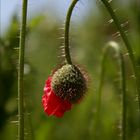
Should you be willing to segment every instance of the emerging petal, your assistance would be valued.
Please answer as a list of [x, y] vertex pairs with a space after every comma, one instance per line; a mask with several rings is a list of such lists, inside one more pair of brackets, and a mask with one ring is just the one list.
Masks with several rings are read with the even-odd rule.
[[48, 115], [49, 116], [53, 115], [57, 117], [62, 117], [65, 112], [66, 111], [70, 110], [72, 105], [69, 101], [63, 100], [61, 99], [57, 96], [56, 96], [54, 92], [51, 88], [51, 79], [52, 79], [50, 76], [46, 82], [44, 89], [44, 94], [42, 98], [42, 104], [44, 108], [44, 110]]

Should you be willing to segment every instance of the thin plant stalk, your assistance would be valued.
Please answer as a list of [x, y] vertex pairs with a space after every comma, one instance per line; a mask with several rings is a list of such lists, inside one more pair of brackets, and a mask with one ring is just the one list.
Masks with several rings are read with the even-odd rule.
[[118, 30], [119, 31], [124, 43], [125, 43], [127, 49], [129, 54], [129, 56], [133, 66], [135, 78], [136, 78], [136, 83], [138, 95], [139, 112], [139, 118], [140, 116], [140, 76], [139, 67], [137, 67], [137, 65], [133, 51], [131, 46], [129, 42], [127, 37], [126, 36], [125, 32], [124, 32], [118, 19], [116, 15], [115, 14], [115, 13], [107, 0], [101, 0], [107, 9], [113, 20]]
[[70, 22], [73, 10], [75, 6], [78, 1], [79, 0], [73, 0], [68, 10], [65, 23], [65, 55], [66, 61], [68, 64], [72, 64], [70, 53], [69, 46], [69, 36]]
[[127, 115], [126, 117], [127, 112], [127, 108], [126, 105], [127, 101], [126, 92], [126, 88], [125, 73], [125, 66], [123, 56], [120, 52], [120, 59], [121, 63], [120, 61], [121, 71], [121, 75], [122, 79], [121, 77], [122, 91], [122, 140], [126, 140], [126, 123]]
[[[30, 109], [31, 110], [29, 106], [29, 102], [30, 104], [29, 100], [25, 94], [24, 98], [25, 104], [26, 111], [25, 109], [27, 115], [27, 119], [29, 126], [29, 130], [28, 134], [30, 135], [30, 140], [34, 140], [35, 139], [34, 134], [33, 126], [31, 116], [32, 118], [30, 111], [31, 113]], [[26, 129], [26, 128], [25, 127], [25, 129]]]
[[95, 139], [99, 138], [97, 137], [99, 132], [98, 131], [100, 124], [100, 119], [101, 113], [100, 115], [101, 108], [101, 104], [102, 92], [103, 84], [105, 73], [105, 65], [107, 54], [108, 53], [104, 53], [107, 51], [104, 51], [102, 56], [101, 65], [101, 69], [99, 81], [98, 93], [96, 94], [98, 95], [97, 102], [97, 107], [95, 119], [95, 123], [94, 132], [96, 132], [94, 138], [95, 136]]
[[121, 131], [122, 135], [121, 139], [123, 140], [126, 140], [126, 107], [127, 109], [126, 104], [126, 91], [125, 74], [125, 69], [123, 57], [120, 51], [118, 44], [114, 42], [109, 42], [105, 47], [103, 53], [101, 63], [101, 68], [100, 79], [98, 91], [97, 108], [96, 116], [95, 129], [96, 131], [97, 129], [99, 123], [100, 125], [100, 119], [101, 113], [100, 115], [101, 107], [101, 101], [102, 93], [103, 83], [105, 75], [105, 66], [106, 60], [108, 53], [109, 49], [111, 49], [111, 48], [116, 52], [120, 68], [121, 73], [120, 78], [121, 76], [120, 80], [121, 84], [122, 96], [122, 121], [121, 125], [122, 124], [121, 128], [122, 132]]
[[[98, 133], [98, 127], [100, 124], [100, 118], [101, 104], [102, 92], [103, 84], [105, 73], [105, 65], [107, 54], [107, 52], [106, 54], [104, 50], [102, 57], [101, 63], [101, 67], [100, 78], [99, 77], [100, 81], [99, 79], [100, 84], [99, 82], [98, 92], [97, 105], [96, 117], [95, 120], [96, 118], [95, 123], [95, 130], [97, 131], [94, 131]], [[95, 134], [95, 138], [96, 138], [98, 134]]]
[[18, 75], [18, 140], [24, 140], [24, 97], [23, 93], [24, 89], [23, 86], [24, 70], [24, 58], [25, 42], [26, 30], [26, 26], [27, 10], [27, 6], [28, 0], [23, 0], [22, 3], [22, 11], [21, 22], [20, 33], [19, 50], [19, 58]]

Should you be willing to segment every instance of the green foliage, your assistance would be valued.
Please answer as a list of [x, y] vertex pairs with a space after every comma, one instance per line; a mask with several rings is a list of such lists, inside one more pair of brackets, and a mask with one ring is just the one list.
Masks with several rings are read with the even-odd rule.
[[18, 113], [17, 112], [17, 108], [15, 103], [16, 101], [16, 80], [17, 75], [16, 70], [16, 54], [14, 54], [14, 47], [15, 49], [18, 45], [18, 33], [19, 35], [18, 28], [18, 23], [17, 18], [15, 15], [12, 20], [11, 25], [4, 38], [2, 39], [1, 37], [0, 42], [0, 113], [1, 111], [0, 120], [0, 129], [3, 129], [4, 124], [5, 126], [6, 121], [10, 115]]

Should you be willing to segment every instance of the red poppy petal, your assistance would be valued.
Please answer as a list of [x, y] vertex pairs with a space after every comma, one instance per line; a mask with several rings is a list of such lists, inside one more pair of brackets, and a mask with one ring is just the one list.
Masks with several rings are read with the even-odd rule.
[[42, 104], [44, 108], [44, 111], [49, 115], [47, 116], [55, 115], [57, 117], [62, 117], [65, 112], [71, 109], [71, 105], [72, 106], [70, 102], [60, 99], [58, 96], [56, 96], [54, 92], [51, 88], [51, 77], [49, 77], [47, 81], [46, 79], [46, 83], [44, 89], [44, 95], [42, 97]]
[[72, 105], [70, 105], [72, 104], [66, 101], [62, 101], [62, 102], [59, 106], [55, 112], [55, 114], [54, 115], [58, 117], [62, 117], [65, 111], [66, 111], [70, 110]]
[[52, 77], [49, 77], [46, 81], [46, 85], [49, 86], [51, 86], [51, 83]]

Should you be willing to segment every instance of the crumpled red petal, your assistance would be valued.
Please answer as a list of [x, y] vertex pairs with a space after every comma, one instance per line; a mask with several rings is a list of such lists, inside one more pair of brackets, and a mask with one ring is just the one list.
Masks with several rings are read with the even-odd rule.
[[44, 111], [49, 115], [47, 116], [51, 116], [53, 115], [57, 117], [62, 117], [65, 112], [71, 109], [72, 105], [69, 101], [63, 100], [61, 99], [57, 96], [56, 96], [54, 92], [51, 88], [51, 79], [52, 79], [50, 76], [46, 82], [44, 89], [44, 94], [42, 98], [42, 104], [44, 108]]

